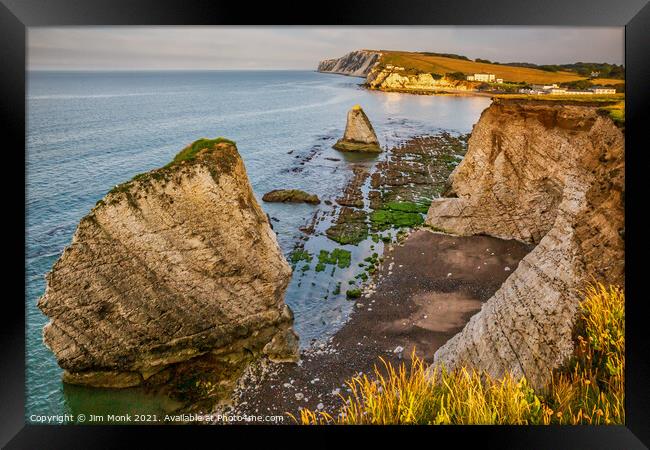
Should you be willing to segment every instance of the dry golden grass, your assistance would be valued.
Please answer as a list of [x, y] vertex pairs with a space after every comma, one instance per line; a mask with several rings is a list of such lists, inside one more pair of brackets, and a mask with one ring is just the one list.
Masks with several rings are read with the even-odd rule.
[[611, 85], [625, 84], [625, 80], [619, 79], [597, 78], [592, 79], [592, 81], [593, 85], [600, 85], [604, 86]]
[[624, 400], [624, 293], [617, 287], [598, 284], [587, 288], [577, 324], [577, 344], [574, 356], [560, 369], [553, 372], [549, 384], [537, 392], [529, 386], [525, 378], [516, 379], [510, 374], [495, 379], [484, 372], [462, 367], [449, 372], [439, 367], [428, 367], [413, 353], [410, 369], [403, 362], [397, 369], [382, 359], [383, 369], [375, 368], [374, 376], [354, 377], [347, 383], [352, 393], [346, 397], [341, 396], [342, 405], [335, 416], [328, 413], [301, 409], [299, 417], [291, 416], [297, 423], [306, 424], [515, 424], [520, 425], [543, 424], [621, 424], [625, 422]]
[[558, 102], [591, 103], [600, 103], [607, 104], [620, 103], [624, 105], [625, 95], [626, 94], [621, 93], [617, 94], [601, 95], [560, 95], [544, 94], [540, 95], [532, 94], [499, 94], [491, 96], [494, 98], [531, 100], [539, 101]]
[[443, 75], [447, 73], [458, 72], [469, 74], [485, 72], [495, 74], [496, 78], [501, 78], [505, 81], [532, 83], [536, 84], [570, 82], [585, 79], [585, 77], [569, 72], [552, 72], [536, 69], [495, 64], [483, 63], [459, 59], [436, 56], [430, 56], [417, 53], [391, 51], [384, 53], [381, 61], [385, 64], [390, 64], [412, 70]]

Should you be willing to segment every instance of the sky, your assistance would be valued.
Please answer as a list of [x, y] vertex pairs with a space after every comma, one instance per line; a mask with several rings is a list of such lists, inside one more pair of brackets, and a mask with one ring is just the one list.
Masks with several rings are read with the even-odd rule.
[[319, 60], [339, 57], [350, 51], [361, 49], [420, 51], [462, 54], [472, 59], [481, 58], [502, 62], [527, 62], [541, 64], [559, 64], [577, 62], [602, 62], [622, 64], [624, 57], [624, 27], [471, 27], [467, 26], [387, 27], [342, 26], [330, 27], [253, 27], [213, 26], [145, 27], [124, 26], [120, 27], [32, 27], [28, 29], [28, 70], [117, 70], [284, 69], [315, 69]]

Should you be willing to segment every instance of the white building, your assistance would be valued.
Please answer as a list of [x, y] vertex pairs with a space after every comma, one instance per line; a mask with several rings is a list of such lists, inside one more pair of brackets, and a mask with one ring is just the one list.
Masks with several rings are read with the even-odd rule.
[[590, 90], [595, 94], [613, 94], [617, 93], [615, 88], [611, 88], [599, 86], [595, 86]]
[[538, 95], [543, 95], [548, 94], [548, 90], [529, 89], [523, 88], [519, 88], [518, 92], [523, 94]]
[[470, 81], [493, 82], [495, 82], [496, 78], [494, 74], [486, 73], [474, 73], [476, 74], [467, 76], [467, 80]]

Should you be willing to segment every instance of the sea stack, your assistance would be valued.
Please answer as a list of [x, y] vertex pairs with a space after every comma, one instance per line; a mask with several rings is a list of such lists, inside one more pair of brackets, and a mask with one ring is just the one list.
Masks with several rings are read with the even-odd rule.
[[332, 147], [341, 151], [359, 152], [378, 153], [382, 151], [380, 147], [376, 134], [367, 116], [360, 105], [356, 105], [348, 112], [345, 132], [343, 138], [338, 140]]
[[184, 398], [192, 397], [190, 390], [202, 389], [212, 396], [233, 385], [249, 361], [264, 354], [274, 361], [295, 361], [298, 355], [298, 340], [292, 328], [293, 316], [283, 297], [292, 274], [265, 214], [256, 201], [242, 161], [233, 142], [218, 138], [198, 140], [181, 151], [171, 163], [161, 168], [138, 176], [112, 190], [81, 220], [70, 244], [47, 276], [47, 289], [37, 306], [51, 319], [44, 329], [44, 342], [54, 353], [68, 383], [117, 388], [163, 384], [180, 389]]

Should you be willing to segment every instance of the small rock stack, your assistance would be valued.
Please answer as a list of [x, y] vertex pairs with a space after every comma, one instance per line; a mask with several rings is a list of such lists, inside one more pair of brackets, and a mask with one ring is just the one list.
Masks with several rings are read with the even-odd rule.
[[341, 151], [357, 152], [378, 153], [382, 151], [380, 147], [376, 134], [367, 116], [359, 105], [355, 105], [348, 113], [345, 132], [343, 138], [338, 140], [332, 147]]

